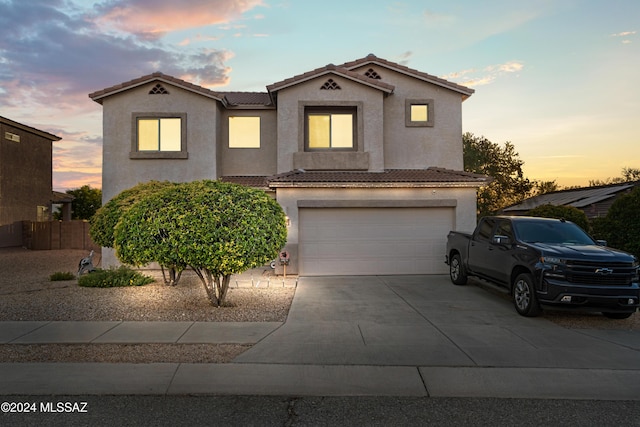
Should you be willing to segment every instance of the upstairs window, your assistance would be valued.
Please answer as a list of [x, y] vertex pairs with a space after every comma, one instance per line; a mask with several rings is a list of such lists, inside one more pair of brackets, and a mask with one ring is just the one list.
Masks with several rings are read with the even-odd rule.
[[140, 118], [138, 121], [138, 151], [163, 151], [170, 152], [181, 151], [181, 118]]
[[168, 114], [160, 113], [134, 113], [132, 123], [132, 149], [130, 154], [130, 158], [187, 158], [186, 143], [186, 114], [182, 113], [172, 113]]
[[231, 116], [228, 121], [229, 127], [229, 148], [260, 148], [260, 117]]
[[434, 103], [432, 99], [407, 99], [405, 103], [405, 125], [408, 127], [430, 127], [434, 126]]
[[306, 111], [306, 149], [311, 151], [318, 150], [355, 150], [355, 128], [356, 112], [355, 108], [341, 108], [329, 109], [325, 108], [319, 109], [309, 107]]

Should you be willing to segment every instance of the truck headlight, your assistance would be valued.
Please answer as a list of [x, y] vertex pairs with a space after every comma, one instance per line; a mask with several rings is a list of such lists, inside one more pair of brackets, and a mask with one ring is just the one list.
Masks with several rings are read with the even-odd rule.
[[546, 257], [544, 256], [540, 258], [540, 260], [543, 264], [547, 264], [562, 265], [566, 263], [565, 260], [561, 259], [557, 257]]
[[544, 275], [549, 278], [564, 279], [565, 277], [564, 266], [566, 265], [566, 261], [558, 257], [547, 257], [543, 256], [539, 258], [542, 265], [546, 267], [544, 270]]

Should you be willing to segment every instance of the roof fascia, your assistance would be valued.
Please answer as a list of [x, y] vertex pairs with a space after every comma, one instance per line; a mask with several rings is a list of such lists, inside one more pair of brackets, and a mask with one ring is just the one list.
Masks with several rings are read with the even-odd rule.
[[17, 128], [24, 131], [31, 133], [49, 140], [53, 142], [54, 141], [58, 141], [62, 139], [62, 138], [52, 134], [45, 131], [40, 130], [30, 126], [25, 125], [7, 118], [0, 116], [0, 123]]
[[411, 69], [406, 69], [401, 66], [397, 67], [390, 63], [378, 61], [377, 58], [368, 60], [346, 67], [349, 70], [364, 67], [368, 65], [374, 64], [381, 67], [392, 70], [404, 75], [411, 77], [436, 85], [459, 93], [463, 95], [463, 100], [466, 100], [476, 91], [467, 87], [465, 91], [462, 86], [451, 82], [447, 82], [446, 80], [433, 77], [429, 77], [418, 73], [412, 72]]
[[175, 87], [221, 102], [225, 107], [229, 106], [226, 97], [222, 96], [222, 97], [213, 95], [213, 93], [209, 94], [197, 90], [186, 85], [182, 85], [176, 82], [161, 76], [153, 76], [148, 79], [133, 83], [129, 85], [112, 90], [94, 97], [92, 97], [90, 93], [89, 97], [96, 102], [102, 104], [103, 99], [150, 83], [157, 81], [164, 83], [171, 86]]
[[[394, 89], [391, 87], [384, 87], [380, 85], [374, 80], [368, 82], [352, 76], [345, 72], [341, 72], [339, 69], [333, 68], [335, 69], [326, 69], [310, 75], [293, 80], [284, 84], [277, 84], [267, 86], [268, 92], [271, 94], [286, 88], [301, 84], [326, 75], [336, 75], [357, 83], [379, 90], [387, 94], [393, 93]], [[272, 87], [277, 86], [276, 89]]]

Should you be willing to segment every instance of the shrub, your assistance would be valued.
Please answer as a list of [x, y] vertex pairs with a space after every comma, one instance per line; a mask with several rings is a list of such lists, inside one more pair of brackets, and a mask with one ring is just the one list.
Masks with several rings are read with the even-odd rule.
[[49, 276], [50, 281], [61, 281], [74, 280], [76, 277], [76, 275], [70, 272], [55, 272]]
[[97, 211], [91, 219], [89, 232], [91, 237], [94, 242], [104, 247], [114, 248], [114, 230], [123, 213], [127, 211], [135, 202], [154, 192], [174, 184], [170, 182], [166, 181], [161, 182], [157, 181], [148, 181], [150, 182], [141, 183], [129, 189], [123, 191], [111, 199]]
[[607, 240], [608, 246], [620, 249], [629, 252], [640, 258], [640, 186], [636, 186], [631, 192], [620, 197], [613, 203], [608, 212], [607, 216], [593, 221], [594, 233], [600, 239]]
[[104, 270], [97, 270], [82, 276], [78, 280], [78, 285], [85, 287], [91, 287], [106, 288], [113, 287], [136, 286], [142, 286], [154, 282], [154, 279], [137, 272], [126, 266], [119, 266], [121, 267]]
[[117, 256], [123, 263], [139, 266], [154, 261], [166, 267], [184, 268], [190, 266], [204, 285], [208, 298], [214, 306], [223, 305], [231, 275], [263, 265], [276, 257], [287, 241], [287, 232], [285, 215], [278, 202], [263, 191], [239, 185], [217, 181], [204, 180], [170, 186], [148, 195], [131, 206], [121, 217], [114, 230], [114, 240]]
[[588, 219], [585, 213], [579, 209], [571, 206], [557, 206], [548, 204], [546, 205], [539, 206], [527, 212], [527, 215], [537, 217], [564, 219], [572, 222], [581, 227], [584, 231], [589, 232], [590, 228]]

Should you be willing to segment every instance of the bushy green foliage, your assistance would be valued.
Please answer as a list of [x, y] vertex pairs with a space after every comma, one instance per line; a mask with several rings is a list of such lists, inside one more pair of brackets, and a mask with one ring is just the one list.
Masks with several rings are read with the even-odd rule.
[[142, 286], [154, 282], [154, 279], [137, 272], [126, 266], [122, 266], [118, 268], [105, 270], [98, 270], [81, 276], [78, 280], [78, 285], [85, 287], [92, 287], [105, 288], [114, 287], [137, 286]]
[[463, 144], [464, 170], [470, 172], [486, 175], [493, 179], [491, 183], [478, 189], [477, 205], [479, 217], [497, 213], [500, 209], [513, 204], [518, 203], [528, 196], [535, 187], [534, 183], [524, 177], [522, 167], [524, 163], [519, 157], [513, 144], [507, 141], [503, 147], [490, 141], [484, 137], [478, 137], [468, 132], [463, 134]]
[[218, 306], [224, 302], [231, 275], [265, 264], [276, 257], [286, 242], [287, 234], [284, 212], [278, 203], [263, 191], [234, 184], [205, 180], [169, 186], [154, 192], [136, 202], [125, 212], [115, 228], [114, 239], [116, 254], [122, 262], [135, 265], [143, 265], [155, 260], [165, 266], [175, 265], [192, 267], [201, 280], [213, 305]]
[[631, 253], [640, 258], [640, 186], [636, 186], [631, 192], [620, 197], [614, 202], [610, 208], [606, 217], [597, 219], [592, 222], [595, 237], [607, 241], [608, 246], [620, 249]]
[[[102, 204], [102, 193], [101, 189], [93, 188], [87, 184], [79, 188], [65, 191], [66, 193], [74, 197], [71, 206], [71, 219], [78, 220], [90, 220], [101, 206]], [[54, 219], [58, 220], [62, 220], [62, 214], [59, 210], [54, 213]]]
[[123, 213], [127, 211], [135, 202], [158, 190], [174, 184], [167, 181], [150, 181], [148, 182], [139, 184], [129, 189], [123, 191], [111, 199], [95, 213], [90, 222], [90, 235], [93, 241], [102, 247], [114, 248], [114, 230]]
[[548, 204], [546, 205], [539, 206], [527, 212], [527, 216], [563, 219], [573, 222], [587, 232], [590, 230], [589, 221], [585, 213], [580, 209], [570, 206], [557, 206]]
[[76, 277], [76, 275], [70, 272], [55, 272], [49, 276], [49, 280], [52, 281], [61, 281], [74, 280]]

